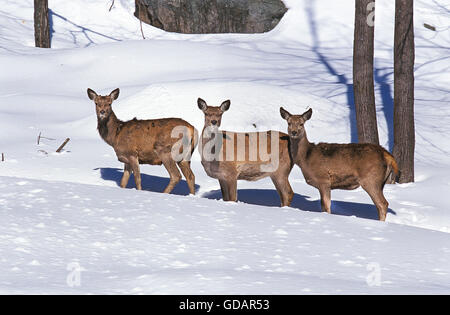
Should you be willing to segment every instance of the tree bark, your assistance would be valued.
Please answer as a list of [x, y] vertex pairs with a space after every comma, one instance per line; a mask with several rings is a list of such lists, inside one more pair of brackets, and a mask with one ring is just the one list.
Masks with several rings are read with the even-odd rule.
[[358, 134], [358, 141], [361, 143], [370, 143], [379, 144], [379, 140], [377, 123], [374, 84], [374, 25], [370, 25], [369, 17], [371, 6], [368, 5], [374, 3], [374, 0], [355, 0], [355, 18], [353, 68], [353, 79], [354, 99], [356, 114]]
[[51, 48], [50, 37], [50, 32], [48, 10], [48, 0], [34, 0], [34, 16], [35, 38], [35, 46], [42, 48]]
[[396, 0], [395, 25], [394, 52], [394, 148], [393, 153], [399, 165], [400, 172], [399, 183], [414, 182], [414, 162], [415, 140], [414, 105], [414, 70], [415, 54], [414, 31], [413, 6], [413, 0]]

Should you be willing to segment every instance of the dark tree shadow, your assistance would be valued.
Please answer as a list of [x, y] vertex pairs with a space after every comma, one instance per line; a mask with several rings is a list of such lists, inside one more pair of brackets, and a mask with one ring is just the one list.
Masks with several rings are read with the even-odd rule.
[[77, 33], [80, 33], [84, 35], [89, 42], [88, 46], [95, 43], [91, 38], [90, 35], [91, 34], [97, 35], [114, 41], [119, 41], [121, 40], [115, 38], [98, 32], [88, 28], [82, 26], [75, 23], [63, 16], [49, 9], [49, 20], [51, 32], [51, 37], [54, 32], [53, 27], [53, 23], [54, 17], [56, 17], [78, 28], [78, 31], [70, 31], [71, 34], [73, 38], [74, 44], [77, 44], [77, 40], [76, 37]]
[[[336, 215], [349, 216], [354, 216], [366, 219], [378, 220], [378, 212], [374, 204], [369, 204], [339, 201], [332, 201], [332, 213]], [[250, 204], [263, 206], [276, 207], [280, 207], [280, 200], [276, 190], [262, 189], [245, 189], [241, 190], [238, 190], [238, 201]], [[320, 199], [311, 201], [307, 199], [309, 196], [295, 194], [290, 208], [300, 209], [298, 210], [313, 212], [321, 212]], [[222, 195], [220, 190], [215, 190], [210, 192], [203, 194], [204, 198], [215, 200], [222, 200]], [[396, 215], [396, 214], [392, 209], [388, 209], [388, 213]]]
[[54, 32], [53, 24], [54, 25], [53, 19], [53, 15], [54, 15], [52, 10], [50, 8], [48, 11], [49, 26], [50, 34], [50, 48], [52, 45], [51, 46], [52, 41]]
[[358, 142], [358, 137], [356, 115], [354, 99], [354, 94], [353, 85], [350, 79], [344, 74], [339, 74], [337, 71], [332, 65], [328, 58], [323, 55], [320, 51], [320, 43], [317, 24], [315, 19], [314, 8], [314, 1], [309, 1], [305, 9], [307, 14], [310, 27], [310, 30], [313, 41], [312, 51], [316, 54], [319, 60], [324, 66], [330, 74], [336, 77], [337, 83], [346, 86], [347, 103], [350, 109], [350, 113], [349, 117], [351, 130], [351, 142], [356, 143]]
[[375, 82], [379, 85], [380, 91], [383, 107], [383, 111], [387, 122], [388, 132], [388, 141], [389, 151], [392, 152], [394, 144], [394, 102], [392, 94], [392, 90], [391, 85], [388, 81], [388, 79], [392, 72], [389, 72], [382, 74], [383, 70], [387, 69], [374, 68], [374, 76]]
[[[165, 189], [169, 182], [169, 178], [154, 176], [141, 173], [142, 187], [144, 191], [159, 192], [161, 193]], [[100, 170], [101, 178], [108, 181], [113, 181], [120, 187], [120, 182], [123, 175], [123, 170], [115, 168], [99, 168], [94, 170]], [[186, 180], [181, 180], [179, 184], [173, 190], [172, 194], [176, 195], [185, 196], [189, 195], [189, 189]], [[132, 175], [126, 188], [136, 188], [133, 174]], [[200, 187], [199, 185], [195, 185], [197, 192]]]

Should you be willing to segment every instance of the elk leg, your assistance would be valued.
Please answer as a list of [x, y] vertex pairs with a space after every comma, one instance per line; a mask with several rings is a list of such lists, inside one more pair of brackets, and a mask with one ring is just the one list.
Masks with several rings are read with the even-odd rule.
[[227, 183], [223, 180], [219, 180], [220, 186], [221, 186], [222, 198], [223, 196], [223, 201], [230, 201], [229, 193]]
[[172, 158], [171, 158], [170, 153], [168, 157], [162, 159], [162, 162], [168, 172], [170, 176], [170, 180], [168, 185], [163, 192], [164, 193], [170, 194], [178, 183], [179, 183], [181, 179], [181, 175], [175, 162]]
[[319, 188], [321, 199], [321, 205], [322, 211], [331, 214], [331, 191], [329, 187], [323, 187]]
[[290, 206], [291, 203], [294, 195], [294, 193], [290, 185], [289, 181], [287, 177], [283, 178], [282, 179], [275, 176], [271, 176], [272, 182], [273, 182], [280, 197], [281, 203], [281, 207]]
[[385, 198], [382, 189], [362, 186], [363, 188], [369, 195], [377, 208], [379, 216], [379, 220], [381, 221], [385, 221], [386, 219], [389, 204]]
[[182, 161], [178, 163], [178, 164], [184, 176], [185, 177], [189, 188], [190, 194], [195, 195], [195, 177], [191, 169], [190, 164], [192, 164], [188, 161]]
[[123, 177], [122, 176], [120, 187], [122, 188], [126, 188], [132, 171], [130, 164], [125, 163]]
[[130, 165], [132, 170], [134, 174], [135, 182], [137, 191], [138, 190], [142, 190], [141, 178], [139, 162], [137, 158], [134, 158], [130, 159]]
[[237, 179], [227, 180], [227, 187], [229, 194], [229, 201], [232, 201], [237, 202]]

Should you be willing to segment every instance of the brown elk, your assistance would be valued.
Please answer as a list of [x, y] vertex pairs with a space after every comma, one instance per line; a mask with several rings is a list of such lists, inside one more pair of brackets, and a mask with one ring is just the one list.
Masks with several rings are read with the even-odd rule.
[[300, 167], [307, 183], [320, 191], [322, 211], [331, 213], [331, 190], [335, 189], [352, 190], [362, 187], [369, 195], [377, 208], [380, 221], [385, 221], [389, 204], [384, 197], [383, 189], [388, 178], [392, 172], [398, 176], [398, 166], [393, 156], [379, 145], [369, 144], [336, 144], [324, 143], [314, 144], [309, 142], [304, 125], [312, 116], [312, 108], [301, 115], [292, 115], [284, 109], [280, 108], [281, 117], [288, 122], [288, 131], [291, 141], [291, 149], [294, 163]]
[[[200, 152], [202, 159], [202, 164], [207, 174], [211, 177], [219, 180], [224, 201], [237, 201], [237, 180], [255, 181], [266, 177], [270, 177], [276, 188], [281, 200], [281, 206], [289, 206], [294, 194], [288, 180], [293, 164], [289, 152], [289, 138], [287, 134], [275, 131], [244, 133], [239, 133], [223, 131], [219, 131], [223, 113], [230, 108], [231, 102], [226, 100], [220, 107], [208, 106], [204, 100], [198, 98], [198, 106], [205, 115], [205, 123], [201, 138]], [[262, 155], [262, 151], [268, 152], [272, 158], [268, 159]], [[208, 148], [214, 157], [209, 156]]]
[[[170, 175], [170, 181], [163, 193], [170, 193], [181, 180], [180, 168], [185, 177], [191, 194], [195, 194], [195, 177], [190, 166], [190, 158], [198, 142], [198, 132], [194, 127], [182, 119], [174, 118], [151, 120], [140, 120], [122, 121], [117, 118], [112, 108], [112, 102], [118, 98], [120, 90], [116, 89], [107, 96], [101, 96], [92, 90], [87, 89], [88, 97], [95, 102], [99, 133], [103, 140], [114, 148], [119, 161], [125, 163], [124, 172], [120, 186], [125, 189], [129, 180], [131, 172], [133, 171], [137, 190], [142, 190], [140, 171], [140, 164], [164, 165]], [[171, 132], [177, 129], [184, 132], [173, 136]]]

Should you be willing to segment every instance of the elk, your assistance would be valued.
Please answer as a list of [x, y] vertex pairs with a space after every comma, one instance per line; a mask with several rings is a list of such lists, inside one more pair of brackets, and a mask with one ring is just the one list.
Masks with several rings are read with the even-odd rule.
[[383, 190], [386, 182], [391, 173], [398, 175], [398, 166], [393, 156], [379, 145], [369, 144], [336, 144], [324, 143], [314, 144], [309, 142], [304, 125], [312, 117], [312, 108], [301, 115], [292, 115], [281, 106], [280, 111], [282, 118], [288, 122], [288, 133], [291, 140], [290, 144], [294, 163], [300, 167], [307, 183], [320, 191], [322, 211], [326, 212], [331, 214], [331, 189], [353, 190], [362, 187], [369, 195], [377, 208], [380, 221], [385, 221], [389, 204], [384, 197]]
[[[198, 98], [198, 106], [205, 116], [205, 122], [199, 147], [203, 166], [208, 176], [219, 180], [224, 201], [237, 201], [237, 180], [256, 181], [266, 177], [270, 177], [280, 197], [282, 207], [290, 205], [294, 194], [289, 182], [288, 178], [293, 166], [289, 151], [289, 138], [287, 134], [275, 131], [244, 133], [229, 132], [219, 130], [223, 113], [229, 109], [231, 104], [230, 100], [223, 102], [220, 107], [208, 106], [204, 99]], [[271, 155], [269, 159], [261, 152], [266, 151]]]
[[[124, 171], [120, 186], [126, 188], [131, 172], [133, 173], [137, 190], [142, 190], [140, 171], [140, 164], [159, 165], [164, 165], [170, 175], [170, 181], [163, 193], [170, 193], [181, 180], [180, 168], [186, 179], [191, 194], [195, 194], [195, 177], [190, 166], [190, 158], [198, 142], [198, 132], [194, 127], [182, 119], [174, 118], [151, 120], [137, 120], [123, 121], [119, 120], [112, 109], [112, 104], [119, 96], [120, 90], [116, 89], [107, 96], [98, 95], [91, 88], [86, 91], [89, 98], [95, 102], [99, 134], [106, 143], [113, 147], [119, 161], [125, 164]], [[175, 129], [183, 132], [174, 134]]]

